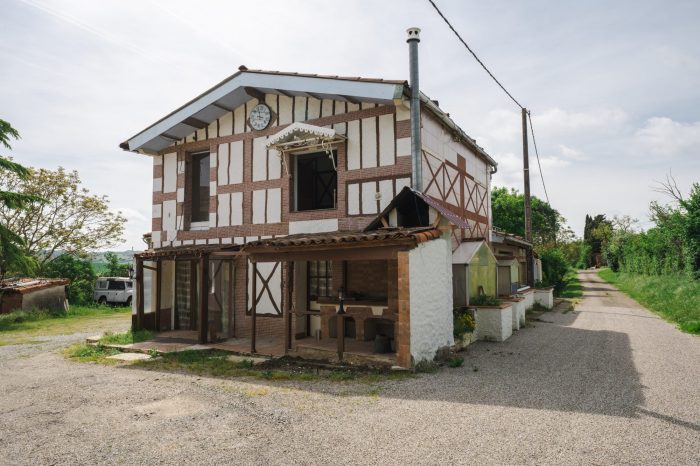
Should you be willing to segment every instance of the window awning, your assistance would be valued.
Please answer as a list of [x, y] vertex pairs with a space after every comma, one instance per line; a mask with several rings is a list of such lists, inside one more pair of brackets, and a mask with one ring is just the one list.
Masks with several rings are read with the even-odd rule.
[[345, 136], [338, 134], [335, 129], [331, 128], [317, 126], [299, 122], [295, 122], [285, 128], [277, 133], [269, 137], [267, 144], [268, 148], [275, 149], [283, 153], [297, 150], [318, 148], [323, 149], [329, 148], [333, 144], [344, 141]]

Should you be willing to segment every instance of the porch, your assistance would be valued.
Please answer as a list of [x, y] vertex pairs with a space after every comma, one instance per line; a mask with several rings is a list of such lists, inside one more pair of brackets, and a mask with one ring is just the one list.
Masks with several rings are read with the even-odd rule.
[[[451, 313], [450, 306], [438, 306], [427, 295], [447, 292], [440, 287], [431, 287], [429, 281], [435, 277], [449, 284], [449, 246], [445, 240], [433, 241], [441, 238], [441, 232], [431, 227], [389, 228], [366, 232], [338, 232], [294, 235], [253, 241], [241, 246], [208, 246], [149, 251], [136, 256], [136, 303], [132, 326], [159, 332], [150, 344], [184, 348], [195, 345], [253, 355], [281, 356], [287, 354], [295, 356], [372, 365], [395, 365], [408, 367], [412, 365], [410, 308], [414, 302], [422, 308], [419, 316], [427, 321], [428, 328], [438, 325], [442, 329], [442, 312]], [[433, 259], [422, 252], [413, 260], [423, 265], [409, 271], [409, 256], [427, 243], [440, 255]], [[426, 283], [427, 296], [410, 297], [409, 287], [411, 279]], [[435, 342], [426, 340], [423, 345], [433, 355]], [[451, 324], [444, 327], [451, 333]]]

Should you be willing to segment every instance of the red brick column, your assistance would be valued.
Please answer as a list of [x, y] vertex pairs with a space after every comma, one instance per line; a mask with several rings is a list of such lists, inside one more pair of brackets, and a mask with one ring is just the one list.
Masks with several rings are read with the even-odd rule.
[[398, 255], [397, 273], [398, 277], [398, 322], [397, 326], [398, 330], [396, 337], [397, 359], [397, 365], [408, 368], [412, 366], [410, 347], [410, 308], [409, 269], [409, 251], [400, 251]]

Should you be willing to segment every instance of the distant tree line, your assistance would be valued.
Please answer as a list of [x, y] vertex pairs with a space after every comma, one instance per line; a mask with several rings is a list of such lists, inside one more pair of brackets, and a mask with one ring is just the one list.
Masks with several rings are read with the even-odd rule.
[[673, 178], [669, 176], [666, 182], [660, 184], [659, 191], [669, 195], [672, 201], [666, 205], [655, 201], [650, 204], [650, 217], [654, 226], [645, 231], [637, 231], [634, 227], [637, 222], [627, 217], [621, 219], [615, 218], [608, 229], [601, 236], [601, 249], [604, 259], [613, 271], [618, 271], [649, 275], [680, 275], [695, 279], [700, 279], [700, 183], [693, 183], [687, 198], [682, 194]]

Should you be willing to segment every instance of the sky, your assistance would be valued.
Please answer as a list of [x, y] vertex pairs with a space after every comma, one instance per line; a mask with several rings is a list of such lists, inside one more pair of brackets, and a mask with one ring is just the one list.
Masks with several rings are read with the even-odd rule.
[[[142, 234], [150, 231], [152, 167], [150, 158], [120, 150], [118, 144], [236, 71], [243, 64], [250, 68], [408, 80], [408, 55], [405, 28], [421, 27], [420, 59], [421, 89], [434, 100], [500, 164], [492, 184], [523, 189], [520, 110], [476, 63], [426, 0], [186, 1], [127, 0], [90, 2], [74, 0], [3, 0], [0, 21], [0, 117], [10, 122], [22, 135], [8, 155], [31, 167], [78, 169], [83, 183], [92, 193], [109, 196], [112, 209], [122, 211], [128, 220], [124, 243], [114, 249], [143, 249]], [[453, 25], [515, 98], [531, 111], [544, 180], [551, 204], [581, 236], [586, 214], [630, 215], [649, 228], [648, 205], [653, 200], [669, 200], [651, 189], [671, 171], [685, 194], [700, 176], [700, 1], [474, 1], [434, 0]], [[544, 199], [543, 186], [531, 146], [531, 183], [533, 194]]]

